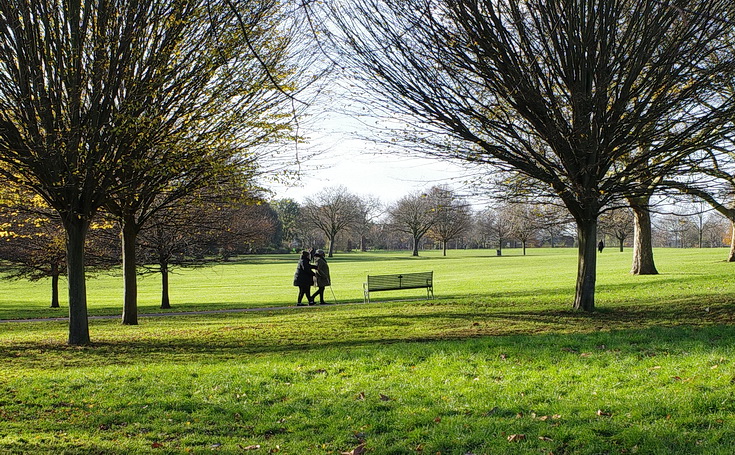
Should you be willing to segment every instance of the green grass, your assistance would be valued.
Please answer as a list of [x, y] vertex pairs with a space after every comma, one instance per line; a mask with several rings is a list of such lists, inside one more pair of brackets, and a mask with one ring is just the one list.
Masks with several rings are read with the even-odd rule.
[[[362, 282], [368, 273], [434, 270], [437, 300], [396, 301], [422, 292], [374, 294], [382, 302], [241, 313], [143, 318], [140, 326], [121, 326], [117, 320], [91, 320], [92, 347], [67, 347], [65, 322], [3, 323], [0, 330], [0, 453], [236, 453], [341, 454], [364, 444], [369, 454], [623, 454], [730, 454], [735, 452], [735, 288], [731, 284], [734, 264], [724, 263], [725, 250], [656, 250], [659, 276], [629, 276], [630, 254], [607, 250], [600, 256], [596, 314], [571, 312], [576, 260], [574, 250], [529, 250], [529, 256], [450, 251], [447, 259], [432, 251], [411, 259], [404, 253], [341, 254], [330, 261], [338, 301], [362, 302]], [[241, 262], [181, 273], [171, 281], [174, 310], [293, 305], [297, 289], [290, 285], [296, 256], [242, 258]], [[5, 317], [49, 316], [42, 284], [2, 283], [0, 309]], [[119, 278], [103, 276], [89, 280], [90, 306], [92, 314], [119, 314]], [[157, 283], [147, 278], [141, 283], [142, 311], [157, 311]]]

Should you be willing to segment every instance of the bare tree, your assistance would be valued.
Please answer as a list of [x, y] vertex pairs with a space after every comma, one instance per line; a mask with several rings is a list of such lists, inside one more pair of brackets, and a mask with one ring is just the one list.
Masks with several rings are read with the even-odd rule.
[[34, 205], [31, 198], [25, 198], [21, 201], [16, 199], [13, 207], [4, 207], [0, 213], [0, 259], [10, 266], [5, 268], [5, 276], [10, 279], [27, 279], [33, 281], [50, 278], [51, 282], [51, 308], [59, 308], [59, 277], [65, 273], [63, 269], [65, 265], [65, 250], [63, 228], [61, 223], [50, 208]]
[[619, 251], [624, 252], [624, 241], [633, 234], [634, 215], [632, 209], [628, 208], [619, 208], [603, 213], [600, 218], [600, 231], [614, 238], [618, 241]]
[[411, 235], [412, 245], [412, 256], [419, 256], [419, 245], [422, 239], [432, 228], [435, 224], [436, 220], [436, 212], [433, 202], [427, 193], [418, 192], [405, 196], [400, 199], [389, 209], [390, 221], [395, 230]]
[[[209, 188], [228, 187], [227, 180], [245, 180], [251, 184], [259, 171], [259, 162], [264, 159], [255, 152], [264, 144], [282, 140], [289, 130], [282, 118], [283, 104], [290, 100], [275, 88], [272, 78], [283, 83], [292, 71], [286, 64], [291, 36], [284, 35], [279, 28], [263, 28], [261, 23], [281, 18], [278, 2], [250, 1], [248, 7], [235, 16], [230, 8], [216, 7], [206, 9], [196, 2], [180, 3], [180, 11], [172, 11], [178, 18], [176, 27], [156, 29], [147, 42], [168, 42], [166, 50], [154, 53], [144, 46], [134, 51], [151, 55], [142, 59], [141, 74], [134, 77], [148, 98], [135, 112], [137, 119], [146, 119], [148, 126], [127, 147], [126, 159], [119, 163], [116, 175], [116, 189], [110, 193], [105, 208], [120, 221], [123, 247], [124, 301], [122, 316], [122, 324], [137, 324], [136, 237], [149, 218], [157, 211], [178, 203], [189, 194], [205, 186]], [[162, 70], [154, 72], [144, 69], [156, 67]], [[247, 38], [249, 46], [242, 45]]]
[[376, 219], [384, 213], [383, 205], [378, 197], [372, 196], [357, 197], [357, 217], [354, 226], [355, 233], [359, 236], [360, 250], [367, 251], [367, 238], [375, 223]]
[[[668, 188], [673, 188], [684, 194], [696, 197], [703, 201], [730, 221], [733, 233], [735, 233], [735, 153], [727, 148], [720, 150], [714, 148], [692, 156], [685, 164], [685, 168], [677, 179], [672, 178], [664, 181], [663, 185]], [[728, 257], [728, 262], [735, 262], [735, 234], [731, 238], [730, 251]]]
[[506, 206], [506, 216], [510, 225], [510, 235], [521, 242], [524, 257], [526, 253], [527, 244], [539, 230], [541, 227], [540, 218], [540, 214], [536, 206], [526, 203], [517, 203]]
[[359, 206], [358, 198], [342, 186], [326, 188], [313, 196], [306, 199], [301, 211], [309, 222], [313, 224], [327, 237], [329, 244], [328, 257], [333, 257], [335, 246], [335, 241], [338, 234], [355, 225], [359, 217], [358, 205]]
[[495, 208], [489, 208], [483, 211], [479, 216], [480, 230], [488, 239], [496, 243], [498, 254], [502, 254], [503, 243], [511, 236], [511, 225], [506, 205]]
[[678, 4], [656, 0], [621, 0], [616, 2], [543, 0], [514, 1], [446, 0], [351, 0], [332, 5], [333, 29], [340, 31], [335, 40], [346, 52], [340, 54], [379, 101], [371, 105], [384, 107], [409, 125], [401, 127], [409, 146], [418, 143], [425, 154], [483, 165], [504, 165], [543, 183], [561, 199], [576, 221], [579, 241], [578, 272], [574, 309], [594, 310], [597, 218], [604, 206], [640, 191], [635, 182], [648, 182], [654, 176], [667, 174], [674, 162], [717, 138], [712, 132], [732, 118], [734, 99], [719, 96], [721, 76], [732, 69], [733, 56], [720, 51], [717, 64], [710, 58], [721, 50], [722, 37], [732, 29], [728, 22], [711, 19], [732, 17], [733, 3], [728, 0], [703, 0]]
[[559, 205], [556, 201], [548, 201], [537, 205], [535, 209], [538, 215], [538, 226], [544, 237], [547, 237], [552, 248], [556, 247], [556, 242], [563, 236], [568, 233], [573, 222], [568, 211], [564, 207]]
[[429, 192], [429, 196], [433, 201], [435, 214], [434, 224], [428, 232], [429, 237], [441, 242], [444, 256], [446, 256], [447, 244], [450, 240], [454, 240], [469, 230], [471, 224], [472, 216], [470, 208], [467, 202], [462, 198], [457, 195], [451, 190], [445, 187], [433, 187]]

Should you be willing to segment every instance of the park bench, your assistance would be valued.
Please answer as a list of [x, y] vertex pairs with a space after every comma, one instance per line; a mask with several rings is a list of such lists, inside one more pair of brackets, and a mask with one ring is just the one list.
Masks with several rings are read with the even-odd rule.
[[410, 289], [426, 288], [427, 292], [427, 300], [434, 297], [433, 292], [433, 271], [428, 272], [410, 273], [400, 274], [366, 276], [368, 281], [364, 283], [364, 302], [370, 303], [370, 292], [397, 290]]

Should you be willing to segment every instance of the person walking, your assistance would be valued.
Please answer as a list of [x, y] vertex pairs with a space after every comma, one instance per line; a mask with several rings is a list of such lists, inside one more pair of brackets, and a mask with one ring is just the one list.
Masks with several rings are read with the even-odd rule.
[[598, 244], [598, 250], [600, 253], [602, 252], [604, 248], [604, 244], [603, 240], [600, 240]]
[[314, 282], [314, 269], [317, 267], [310, 263], [310, 253], [307, 251], [302, 251], [296, 270], [294, 277], [294, 285], [299, 287], [297, 306], [306, 306], [306, 304], [301, 302], [306, 295], [309, 305], [315, 304], [310, 294], [310, 289]]
[[320, 296], [320, 304], [325, 304], [324, 295], [325, 287], [331, 285], [330, 273], [328, 264], [325, 258], [325, 254], [323, 250], [319, 249], [313, 254], [316, 258], [316, 280], [317, 290], [311, 297], [311, 301], [315, 302], [317, 296]]

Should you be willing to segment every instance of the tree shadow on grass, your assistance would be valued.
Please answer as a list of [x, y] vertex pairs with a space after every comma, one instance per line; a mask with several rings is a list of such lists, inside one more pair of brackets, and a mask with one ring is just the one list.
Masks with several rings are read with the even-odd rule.
[[369, 314], [331, 310], [337, 307], [330, 307], [311, 312], [280, 314], [276, 312], [218, 315], [213, 315], [192, 321], [168, 321], [159, 326], [152, 322], [147, 326], [118, 333], [111, 327], [117, 321], [96, 321], [101, 325], [108, 325], [107, 330], [93, 335], [98, 341], [87, 347], [68, 347], [59, 340], [54, 342], [39, 340], [0, 344], [0, 356], [27, 368], [49, 368], [49, 362], [62, 366], [95, 366], [135, 364], [144, 360], [152, 362], [199, 362], [208, 363], [234, 361], [249, 356], [291, 355], [326, 350], [344, 351], [356, 348], [370, 348], [401, 343], [426, 343], [487, 337], [490, 343], [503, 345], [508, 337], [525, 337], [529, 340], [544, 337], [564, 337], [570, 334], [595, 337], [597, 333], [603, 332], [623, 343], [630, 333], [652, 332], [664, 328], [676, 334], [669, 341], [673, 346], [680, 339], [692, 337], [692, 332], [704, 329], [731, 344], [735, 335], [735, 302], [724, 300], [701, 309], [695, 297], [691, 297], [663, 305], [620, 306], [602, 309], [592, 314], [557, 308], [535, 309], [432, 305], [429, 309], [422, 304], [373, 308]]

